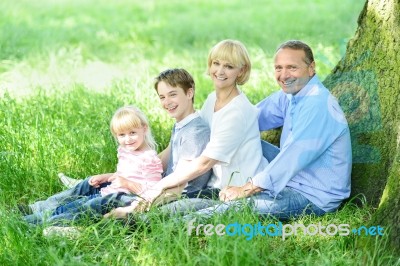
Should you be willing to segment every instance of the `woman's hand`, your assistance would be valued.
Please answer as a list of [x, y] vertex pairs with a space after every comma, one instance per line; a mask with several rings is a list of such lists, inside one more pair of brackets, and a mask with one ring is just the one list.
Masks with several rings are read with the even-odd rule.
[[219, 199], [222, 201], [226, 202], [234, 200], [241, 198], [245, 197], [244, 196], [243, 188], [242, 187], [228, 186], [226, 187], [220, 191], [219, 195]]

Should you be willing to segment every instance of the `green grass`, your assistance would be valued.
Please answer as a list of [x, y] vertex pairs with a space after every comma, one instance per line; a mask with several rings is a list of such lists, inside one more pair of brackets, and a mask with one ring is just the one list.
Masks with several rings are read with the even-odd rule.
[[[0, 265], [121, 265], [148, 264], [179, 265], [187, 264], [226, 265], [269, 264], [286, 265], [382, 265], [399, 263], [386, 245], [385, 238], [376, 238], [375, 250], [366, 250], [360, 244], [369, 237], [329, 237], [293, 236], [284, 241], [277, 237], [256, 237], [248, 242], [244, 237], [188, 236], [186, 226], [152, 212], [150, 225], [139, 223], [134, 227], [110, 220], [86, 226], [81, 237], [76, 240], [61, 237], [43, 238], [42, 228], [29, 228], [14, 209], [18, 203], [26, 203], [49, 196], [62, 189], [56, 176], [59, 171], [77, 177], [83, 177], [97, 173], [115, 171], [116, 145], [108, 129], [108, 124], [113, 112], [122, 105], [135, 104], [147, 114], [160, 151], [167, 145], [173, 121], [162, 111], [152, 85], [152, 78], [167, 67], [184, 67], [193, 74], [197, 83], [196, 106], [198, 109], [213, 86], [204, 72], [208, 50], [213, 44], [225, 38], [239, 39], [247, 45], [253, 64], [251, 80], [242, 88], [254, 104], [277, 89], [272, 73], [272, 58], [276, 45], [288, 39], [303, 39], [314, 48], [319, 76], [325, 77], [344, 53], [346, 43], [354, 34], [357, 18], [363, 6], [363, 1], [270, 1], [251, 1], [251, 5], [240, 0], [222, 1], [96, 1], [60, 0], [18, 1], [2, 0], [0, 4], [0, 217], [2, 236], [0, 240]], [[347, 223], [354, 227], [366, 224], [374, 210], [366, 204], [361, 209], [350, 203], [338, 212], [321, 217], [304, 217], [296, 222], [307, 224], [336, 224]], [[247, 211], [237, 213], [230, 213], [212, 218], [208, 223], [257, 223], [260, 219]], [[275, 222], [267, 219], [264, 223]]]

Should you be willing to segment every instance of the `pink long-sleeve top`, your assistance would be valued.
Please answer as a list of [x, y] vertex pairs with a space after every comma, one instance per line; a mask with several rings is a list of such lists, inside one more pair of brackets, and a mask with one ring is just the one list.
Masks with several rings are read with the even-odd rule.
[[[119, 147], [117, 157], [118, 155], [118, 161], [116, 174], [127, 179], [142, 184], [142, 190], [139, 194], [155, 184], [160, 181], [163, 170], [161, 161], [154, 150], [142, 151], [131, 151], [126, 149], [122, 147]], [[131, 193], [130, 191], [124, 188], [118, 187], [113, 187], [113, 182], [109, 185], [101, 189], [101, 195], [104, 196], [113, 193], [120, 192]]]

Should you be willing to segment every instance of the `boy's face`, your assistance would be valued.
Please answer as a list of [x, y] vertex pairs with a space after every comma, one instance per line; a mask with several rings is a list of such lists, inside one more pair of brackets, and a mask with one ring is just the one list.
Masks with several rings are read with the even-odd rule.
[[158, 83], [157, 89], [161, 105], [167, 112], [170, 116], [176, 119], [176, 122], [179, 122], [187, 116], [194, 112], [192, 100], [193, 96], [193, 89], [189, 89], [186, 95], [182, 88], [178, 87], [173, 87], [166, 83], [162, 81]]

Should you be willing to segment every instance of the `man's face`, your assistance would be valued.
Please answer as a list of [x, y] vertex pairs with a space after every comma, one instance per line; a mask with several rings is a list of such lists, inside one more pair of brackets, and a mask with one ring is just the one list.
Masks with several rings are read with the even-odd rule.
[[308, 65], [305, 61], [305, 52], [302, 50], [295, 50], [288, 48], [285, 48], [278, 50], [275, 56], [275, 77], [278, 83], [285, 93], [294, 95], [302, 89], [314, 75], [314, 70], [315, 64], [316, 63], [312, 62]]

